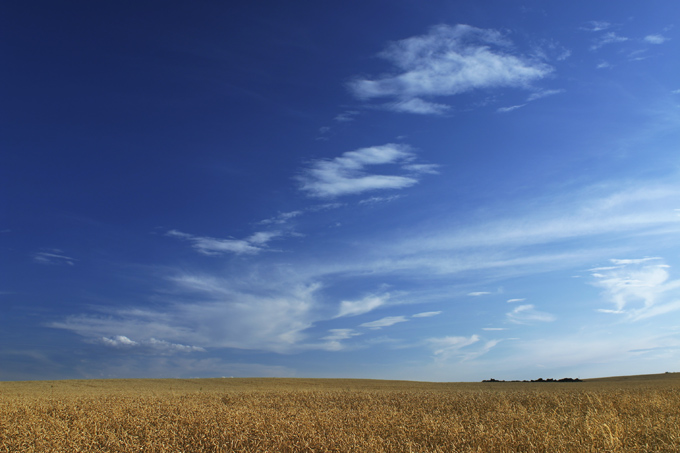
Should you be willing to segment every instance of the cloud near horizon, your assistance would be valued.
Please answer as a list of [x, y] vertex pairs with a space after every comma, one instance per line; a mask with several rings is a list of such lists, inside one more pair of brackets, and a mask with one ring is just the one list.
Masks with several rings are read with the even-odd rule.
[[551, 66], [541, 61], [524, 56], [511, 54], [512, 45], [499, 31], [459, 24], [455, 26], [443, 25], [432, 27], [428, 33], [394, 42], [378, 55], [392, 64], [396, 70], [394, 74], [376, 78], [357, 78], [349, 83], [348, 87], [354, 96], [363, 100], [378, 98], [393, 98], [396, 102], [385, 104], [385, 108], [393, 111], [421, 114], [442, 114], [449, 110], [449, 106], [429, 101], [422, 97], [433, 97], [450, 96], [474, 90], [503, 87], [528, 88], [532, 82], [544, 78], [554, 70]]
[[290, 281], [274, 282], [270, 279], [258, 279], [254, 277], [248, 282], [242, 277], [231, 280], [224, 277], [184, 274], [180, 274], [168, 279], [171, 285], [167, 290], [169, 299], [163, 307], [146, 309], [101, 307], [98, 313], [75, 315], [49, 325], [54, 328], [69, 330], [80, 335], [90, 342], [98, 342], [111, 346], [134, 346], [131, 342], [150, 347], [170, 349], [176, 344], [200, 348], [231, 348], [247, 350], [259, 350], [284, 353], [310, 346], [304, 344], [305, 337], [302, 333], [319, 317], [313, 313], [317, 306], [315, 296], [320, 288], [320, 284], [301, 284]]
[[460, 361], [470, 360], [478, 357], [486, 353], [502, 340], [490, 340], [481, 345], [481, 347], [470, 348], [470, 346], [477, 344], [481, 339], [480, 335], [475, 334], [468, 337], [462, 336], [448, 336], [440, 338], [431, 338], [426, 341], [432, 349], [434, 355], [437, 360], [446, 361], [453, 359], [457, 359]]
[[[563, 242], [568, 239], [604, 234], [653, 234], [656, 230], [676, 234], [679, 227], [677, 213], [667, 206], [676, 206], [678, 188], [660, 185], [605, 193], [586, 191], [588, 197], [552, 199], [547, 205], [532, 204], [530, 213], [514, 210], [512, 214], [487, 223], [473, 223], [464, 228], [453, 228], [446, 222], [431, 228], [427, 236], [419, 229], [396, 240], [386, 237], [371, 241], [369, 246], [352, 251], [327, 262], [302, 259], [291, 268], [288, 259], [272, 266], [253, 264], [228, 273], [224, 267], [208, 272], [190, 272], [178, 268], [169, 276], [167, 267], [162, 270], [171, 286], [159, 284], [154, 308], [118, 308], [102, 307], [97, 313], [72, 316], [50, 326], [78, 333], [89, 343], [130, 348], [131, 353], [145, 354], [153, 339], [173, 345], [212, 349], [229, 348], [284, 353], [314, 350], [340, 351], [349, 349], [340, 342], [352, 340], [358, 332], [342, 324], [347, 318], [386, 309], [418, 300], [418, 288], [410, 289], [406, 298], [398, 285], [391, 293], [379, 292], [355, 297], [337, 298], [318, 282], [333, 283], [338, 276], [356, 278], [367, 274], [387, 281], [398, 272], [425, 283], [441, 275], [455, 275], [474, 269], [485, 269], [488, 280], [459, 293], [453, 297], [478, 296], [474, 301], [483, 301], [490, 291], [474, 291], [489, 286], [494, 278], [506, 278], [508, 271], [522, 276], [553, 267], [593, 266], [592, 255], [602, 260], [603, 248], [589, 247], [556, 254], [536, 254], [532, 244]], [[608, 277], [594, 277], [603, 290], [604, 300], [626, 302], [615, 306], [616, 310], [628, 310], [628, 317], [639, 319], [677, 309], [678, 284], [662, 273], [668, 271], [659, 258], [612, 259], [606, 266], [590, 270], [606, 276], [608, 272], [628, 272], [636, 266], [647, 270], [635, 279], [649, 283], [640, 290], [653, 303], [647, 308], [625, 283], [634, 277], [612, 274]], [[473, 360], [493, 348], [498, 340], [453, 336], [419, 343], [434, 350], [434, 360]], [[538, 327], [556, 319], [554, 315], [537, 310], [534, 305], [504, 305], [496, 315], [513, 326], [513, 330]], [[376, 316], [376, 320], [357, 325], [366, 330], [366, 338], [379, 329], [410, 320], [403, 316]], [[410, 319], [425, 322], [437, 312], [414, 312]], [[334, 328], [318, 333], [313, 326], [329, 321]], [[268, 240], [266, 235], [251, 235], [250, 246]], [[451, 288], [445, 288], [436, 297], [451, 299]], [[122, 336], [143, 346], [125, 346]], [[164, 354], [179, 348], [167, 346]], [[361, 347], [372, 347], [369, 339]], [[164, 343], [158, 343], [156, 347], [160, 352]], [[509, 298], [510, 303], [524, 301]]]
[[669, 267], [660, 257], [637, 259], [611, 259], [612, 266], [597, 268], [592, 269], [593, 285], [603, 289], [602, 296], [613, 305], [615, 309], [598, 309], [599, 312], [625, 315], [630, 321], [636, 321], [680, 310], [680, 279], [670, 280]]
[[157, 339], [152, 337], [146, 340], [138, 342], [131, 339], [123, 335], [118, 335], [111, 337], [101, 337], [100, 342], [105, 345], [116, 348], [136, 348], [155, 353], [162, 353], [169, 354], [183, 352], [205, 352], [205, 349], [201, 347], [179, 344]]

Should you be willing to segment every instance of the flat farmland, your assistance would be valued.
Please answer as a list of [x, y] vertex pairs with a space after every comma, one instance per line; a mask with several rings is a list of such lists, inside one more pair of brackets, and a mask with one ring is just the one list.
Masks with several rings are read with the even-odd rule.
[[577, 383], [437, 383], [369, 380], [307, 379], [75, 380], [64, 381], [0, 382], [0, 452], [453, 452], [680, 452], [680, 373], [587, 380]]

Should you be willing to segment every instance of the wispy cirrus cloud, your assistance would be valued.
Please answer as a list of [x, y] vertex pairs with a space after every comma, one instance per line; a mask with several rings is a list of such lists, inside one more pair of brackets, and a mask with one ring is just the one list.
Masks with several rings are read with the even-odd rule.
[[203, 236], [198, 236], [174, 230], [166, 232], [166, 236], [178, 238], [190, 242], [195, 250], [204, 255], [221, 255], [226, 253], [241, 254], [256, 254], [266, 250], [265, 245], [273, 239], [282, 235], [282, 232], [274, 231], [257, 232], [245, 239], [222, 239]]
[[201, 347], [179, 344], [157, 339], [152, 337], [142, 341], [135, 341], [123, 335], [118, 335], [111, 337], [101, 337], [100, 342], [105, 345], [116, 348], [134, 348], [142, 352], [146, 351], [149, 352], [166, 354], [194, 352], [205, 352], [205, 349]]
[[674, 311], [680, 310], [680, 279], [670, 280], [669, 266], [659, 257], [637, 259], [613, 259], [609, 261], [614, 265], [591, 269], [591, 276], [595, 279], [592, 284], [603, 289], [602, 295], [606, 300], [614, 305], [614, 309], [598, 309], [599, 312], [625, 315], [629, 319], [634, 321], [645, 319]]
[[445, 113], [452, 108], [448, 105], [425, 101], [419, 98], [412, 98], [410, 99], [384, 105], [386, 109], [396, 112], [405, 113], [410, 113], [426, 115], [440, 115]]
[[40, 264], [49, 265], [65, 265], [74, 266], [77, 260], [74, 258], [65, 255], [63, 251], [59, 249], [49, 249], [48, 251], [38, 252], [33, 255], [33, 261]]
[[107, 337], [101, 337], [101, 342], [107, 345], [107, 346], [118, 347], [136, 346], [138, 343], [130, 339], [126, 336], [122, 335], [117, 335], [111, 338]]
[[404, 316], [391, 316], [389, 317], [385, 317], [375, 321], [363, 323], [359, 326], [374, 329], [378, 329], [391, 326], [395, 324], [404, 322], [408, 322], [408, 319]]
[[469, 228], [452, 229], [444, 224], [440, 231], [432, 230], [429, 235], [404, 239], [394, 246], [395, 250], [410, 256], [427, 251], [437, 253], [455, 250], [506, 247], [520, 247], [535, 244], [542, 244], [605, 234], [610, 235], [621, 233], [666, 232], [669, 227], [676, 232], [680, 227], [677, 214], [673, 209], [680, 194], [680, 188], [673, 184], [662, 185], [640, 183], [640, 188], [623, 188], [607, 192], [597, 193], [598, 188], [585, 189], [581, 194], [568, 194], [544, 204], [532, 204], [531, 212], [517, 212], [511, 217], [500, 217], [490, 222], [476, 224]]
[[459, 336], [450, 336], [439, 338], [431, 338], [427, 341], [433, 347], [435, 355], [446, 356], [456, 353], [461, 349], [465, 347], [473, 344], [479, 341], [480, 339], [479, 335], [473, 335], [469, 337]]
[[410, 171], [416, 174], [440, 174], [439, 170], [438, 170], [440, 166], [436, 164], [424, 164], [410, 163], [402, 166], [403, 169]]
[[[579, 193], [547, 197], [527, 205], [529, 209], [522, 210], [520, 206], [484, 222], [476, 221], [465, 224], [443, 220], [426, 228], [403, 232], [397, 237], [382, 235], [354, 249], [350, 247], [329, 260], [301, 258], [297, 261], [282, 260], [270, 266], [253, 262], [231, 273], [222, 268], [206, 273], [178, 270], [166, 279], [170, 287], [160, 287], [157, 297], [167, 299], [161, 307], [117, 309], [103, 308], [100, 313], [70, 317], [53, 325], [80, 334], [90, 343], [122, 336], [141, 344], [155, 339], [173, 344], [209, 348], [233, 348], [285, 353], [312, 349], [334, 351], [347, 349], [343, 343], [354, 330], [329, 330], [321, 340], [310, 341], [312, 327], [323, 321], [342, 328], [346, 317], [361, 315], [380, 309], [384, 317], [355, 329], [385, 328], [396, 317], [388, 308], [418, 301], [417, 288], [405, 292], [395, 289], [391, 294], [379, 292], [358, 297], [335, 298], [331, 287], [340, 280], [361, 279], [370, 274], [371, 279], [394, 282], [393, 275], [403, 275], [425, 287], [434, 278], [484, 270], [485, 280], [453, 295], [449, 286], [434, 296], [449, 299], [490, 287], [494, 279], [514, 275], [527, 275], [553, 268], [575, 268], [614, 255], [602, 244], [592, 247], [591, 237], [615, 239], [643, 237], [675, 237], [680, 230], [677, 212], [678, 184], [632, 184], [627, 180], [620, 190], [591, 188]], [[436, 358], [470, 358], [486, 352], [486, 343], [480, 339], [473, 348], [454, 341], [421, 343], [440, 352]], [[553, 315], [525, 305], [499, 308], [498, 317], [507, 321], [529, 324], [547, 322]], [[615, 260], [606, 267], [659, 264], [646, 257], [646, 261]], [[652, 307], [673, 309], [670, 289]], [[251, 247], [268, 240], [267, 235], [251, 235]], [[536, 250], [539, 244], [554, 244], [550, 252]], [[427, 321], [427, 316], [416, 314], [403, 319]], [[623, 310], [638, 308], [631, 299]], [[599, 269], [602, 274], [612, 269]]]
[[402, 195], [391, 195], [393, 196], [382, 197], [378, 197], [376, 196], [361, 200], [359, 202], [360, 205], [368, 205], [382, 203], [386, 203], [394, 201], [402, 197], [400, 196]]
[[510, 312], [506, 314], [508, 321], [518, 324], [527, 324], [537, 322], [551, 322], [556, 320], [555, 316], [549, 313], [543, 312], [535, 309], [534, 305], [528, 304], [518, 306]]
[[533, 102], [539, 99], [558, 94], [562, 93], [566, 90], [560, 89], [552, 89], [550, 90], [540, 90], [536, 91], [527, 97], [525, 103], [505, 107], [501, 107], [496, 110], [497, 113], [508, 113], [519, 109], [525, 107], [528, 103]]
[[531, 102], [545, 97], [551, 96], [565, 92], [565, 90], [563, 89], [551, 89], [549, 90], [540, 90], [533, 93], [527, 98], [527, 102]]
[[[387, 144], [385, 145], [363, 148], [343, 153], [340, 157], [332, 159], [322, 159], [313, 161], [297, 178], [301, 185], [300, 189], [312, 197], [329, 198], [357, 194], [374, 190], [403, 189], [414, 185], [418, 183], [420, 175], [424, 173], [433, 173], [434, 165], [413, 166], [416, 155], [409, 146], [400, 144]], [[386, 166], [399, 167], [401, 174], [369, 173], [369, 169]]]
[[583, 30], [594, 32], [602, 31], [610, 28], [613, 25], [609, 22], [605, 21], [597, 21], [595, 20], [587, 22], [586, 26], [580, 28]]
[[98, 342], [108, 346], [132, 347], [136, 346], [169, 350], [181, 350], [182, 345], [192, 348], [230, 348], [284, 353], [305, 348], [325, 349], [326, 345], [305, 345], [303, 331], [309, 328], [318, 317], [316, 295], [320, 288], [320, 284], [303, 284], [288, 280], [276, 282], [251, 277], [251, 281], [245, 283], [242, 275], [237, 281], [222, 277], [184, 274], [180, 273], [169, 280], [172, 285], [166, 290], [172, 294], [170, 302], [160, 308], [101, 308], [101, 313], [74, 315], [49, 325], [54, 328], [69, 330], [80, 335], [90, 342]]
[[595, 51], [605, 46], [613, 44], [625, 42], [630, 40], [630, 38], [617, 34], [615, 31], [605, 31], [613, 28], [619, 28], [619, 26], [605, 21], [589, 21], [586, 26], [580, 29], [596, 33], [596, 37], [591, 40], [592, 44], [589, 49]]
[[650, 44], [662, 44], [670, 40], [670, 38], [667, 38], [662, 35], [658, 34], [651, 34], [653, 35], [648, 35], [643, 38], [643, 41]]
[[367, 296], [359, 300], [351, 301], [346, 300], [341, 302], [337, 317], [354, 316], [370, 312], [386, 304], [390, 297], [388, 293], [387, 294]]
[[615, 32], [607, 32], [595, 39], [592, 44], [590, 48], [591, 51], [597, 50], [607, 45], [612, 44], [618, 43], [625, 42], [629, 40], [629, 38], [619, 35]]
[[441, 311], [433, 311], [429, 312], [424, 312], [412, 315], [411, 317], [416, 318], [421, 318], [432, 317], [440, 315], [443, 312]]
[[339, 114], [334, 117], [334, 121], [342, 123], [345, 122], [350, 122], [354, 121], [356, 117], [360, 114], [360, 112], [355, 110], [349, 110]]
[[514, 54], [512, 45], [499, 31], [460, 25], [455, 26], [441, 25], [434, 27], [426, 34], [394, 42], [378, 55], [392, 64], [395, 69], [394, 74], [375, 78], [357, 78], [348, 84], [350, 90], [358, 99], [392, 98], [396, 101], [387, 104], [383, 107], [398, 112], [424, 114], [441, 114], [450, 110], [448, 105], [433, 102], [423, 98], [450, 96], [474, 90], [504, 87], [527, 88], [535, 81], [544, 78], [553, 71], [552, 67], [536, 59]]
[[526, 104], [517, 104], [519, 105], [515, 105], [506, 107], [501, 107], [497, 109], [497, 113], [506, 113], [514, 111], [526, 106]]
[[303, 211], [299, 210], [294, 210], [296, 211], [292, 211], [280, 213], [273, 217], [258, 222], [258, 224], [263, 225], [280, 224], [284, 224], [288, 222], [292, 219], [297, 217], [303, 214]]
[[353, 338], [353, 337], [362, 335], [361, 333], [356, 331], [353, 329], [330, 329], [327, 336], [322, 338], [323, 340], [334, 341], [339, 341]]
[[[452, 360], [465, 361], [475, 359], [485, 354], [503, 340], [490, 340], [480, 344], [481, 337], [475, 334], [469, 337], [461, 336], [450, 336], [438, 338], [430, 338], [425, 342], [432, 348], [435, 358], [439, 361], [447, 361]], [[478, 345], [473, 348], [472, 345]]]

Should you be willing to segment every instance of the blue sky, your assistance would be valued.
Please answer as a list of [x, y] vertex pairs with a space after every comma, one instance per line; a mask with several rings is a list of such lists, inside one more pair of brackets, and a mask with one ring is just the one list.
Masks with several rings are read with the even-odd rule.
[[257, 376], [341, 377], [451, 381], [583, 377], [680, 371], [680, 63], [680, 3], [673, 0], [573, 2], [367, 0], [363, 2], [84, 2], [7, 2], [0, 6], [0, 51], [3, 56], [0, 149], [0, 379]]

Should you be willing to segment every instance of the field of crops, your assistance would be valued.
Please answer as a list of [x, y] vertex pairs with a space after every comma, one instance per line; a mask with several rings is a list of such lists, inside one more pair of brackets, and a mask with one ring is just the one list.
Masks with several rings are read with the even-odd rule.
[[680, 373], [569, 383], [425, 383], [392, 381], [263, 379], [139, 380], [80, 381], [0, 382], [0, 452], [441, 452], [680, 452]]

